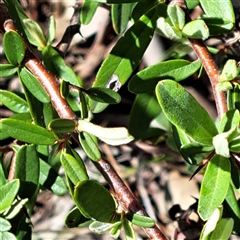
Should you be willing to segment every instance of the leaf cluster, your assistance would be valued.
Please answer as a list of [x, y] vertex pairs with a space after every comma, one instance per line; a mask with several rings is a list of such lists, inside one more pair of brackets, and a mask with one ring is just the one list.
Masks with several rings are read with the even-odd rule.
[[[3, 46], [8, 64], [0, 64], [0, 77], [5, 78], [17, 73], [25, 96], [5, 90], [0, 90], [0, 99], [2, 104], [14, 113], [12, 117], [0, 119], [0, 140], [15, 139], [11, 146], [12, 157], [9, 162], [5, 162], [5, 154], [0, 153], [0, 197], [0, 236], [5, 239], [30, 239], [31, 233], [30, 222], [24, 211], [31, 215], [39, 190], [49, 189], [56, 195], [63, 195], [69, 192], [76, 206], [67, 216], [65, 221], [66, 227], [89, 227], [93, 232], [102, 233], [108, 231], [114, 238], [118, 238], [121, 228], [125, 231], [126, 239], [135, 239], [132, 223], [146, 229], [155, 226], [155, 221], [149, 217], [121, 209], [117, 199], [99, 183], [90, 179], [83, 160], [70, 144], [74, 141], [78, 143], [90, 160], [97, 163], [103, 158], [98, 145], [99, 140], [111, 145], [127, 144], [134, 139], [146, 139], [155, 143], [171, 135], [175, 146], [188, 164], [199, 166], [197, 171], [206, 166], [199, 197], [198, 212], [200, 216], [206, 223], [201, 234], [200, 239], [214, 239], [217, 235], [227, 240], [231, 234], [240, 232], [240, 213], [239, 202], [234, 193], [240, 189], [238, 162], [240, 151], [240, 101], [239, 70], [235, 60], [227, 60], [219, 79], [218, 90], [226, 92], [228, 109], [216, 125], [207, 112], [197, 101], [179, 82], [196, 73], [201, 67], [201, 60], [191, 61], [183, 59], [189, 50], [184, 51], [174, 59], [172, 54], [164, 61], [148, 67], [134, 74], [155, 33], [178, 42], [178, 46], [189, 46], [188, 39], [206, 39], [215, 35], [227, 33], [233, 29], [235, 22], [234, 11], [230, 0], [221, 1], [195, 0], [187, 0], [186, 5], [190, 10], [200, 5], [204, 13], [197, 20], [189, 21], [187, 11], [176, 4], [167, 4], [163, 1], [109, 0], [84, 1], [79, 18], [82, 24], [88, 24], [101, 4], [109, 4], [113, 28], [120, 38], [100, 67], [92, 87], [86, 89], [81, 78], [66, 64], [62, 55], [52, 45], [55, 35], [55, 20], [51, 17], [46, 37], [38, 24], [27, 17], [21, 5], [12, 0], [4, 1], [18, 30], [12, 30], [5, 32], [3, 38]], [[36, 47], [42, 54], [42, 61], [46, 69], [59, 80], [59, 92], [68, 105], [64, 106], [73, 109], [74, 119], [64, 119], [59, 117], [62, 105], [57, 108], [52, 104], [54, 94], [48, 93], [46, 88], [25, 64], [29, 51], [27, 46]], [[107, 128], [92, 123], [92, 116], [101, 112], [110, 104], [118, 104], [121, 100], [118, 90], [128, 81], [128, 90], [136, 95], [129, 118], [128, 128]], [[16, 164], [13, 176], [9, 179], [11, 171], [10, 164]], [[65, 175], [59, 175], [61, 165], [64, 169]], [[129, 21], [133, 22], [131, 27], [127, 28]], [[153, 126], [152, 122], [157, 122], [157, 126]]]

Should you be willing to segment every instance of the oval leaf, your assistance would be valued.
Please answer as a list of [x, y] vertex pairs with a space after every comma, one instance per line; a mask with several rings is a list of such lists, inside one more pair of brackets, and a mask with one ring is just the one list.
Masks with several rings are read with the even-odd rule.
[[46, 45], [46, 40], [44, 36], [41, 28], [37, 23], [37, 22], [31, 19], [27, 18], [28, 19], [23, 19], [23, 22], [25, 26], [25, 34], [26, 34], [28, 39], [31, 44], [37, 47], [38, 47], [39, 50], [42, 50]]
[[122, 224], [121, 223], [120, 221], [115, 223], [105, 223], [97, 221], [95, 221], [91, 223], [89, 227], [90, 231], [91, 231], [95, 232], [99, 234], [103, 234], [105, 232], [110, 230], [114, 227], [117, 227]]
[[200, 68], [201, 64], [202, 63], [198, 60], [192, 63], [188, 61], [184, 60], [170, 60], [168, 61], [159, 63], [155, 65], [149, 67], [137, 73], [130, 81], [128, 87], [131, 92], [136, 93], [142, 93], [154, 90], [158, 82], [162, 79], [171, 78], [176, 81], [180, 81], [190, 76], [194, 73]]
[[101, 154], [98, 148], [97, 139], [93, 136], [92, 135], [85, 132], [81, 132], [80, 134], [79, 132], [79, 140], [84, 151], [91, 160], [95, 161], [99, 161], [101, 158]]
[[0, 78], [3, 78], [8, 77], [14, 74], [18, 69], [19, 68], [11, 64], [0, 64]]
[[155, 221], [152, 218], [145, 216], [137, 214], [127, 213], [126, 216], [126, 218], [134, 224], [138, 226], [146, 228], [150, 228], [154, 226], [155, 225]]
[[212, 145], [212, 139], [217, 133], [216, 127], [214, 123], [204, 108], [195, 100], [193, 96], [189, 93], [179, 84], [173, 81], [169, 80], [165, 80], [159, 82], [156, 88], [156, 94], [160, 105], [166, 116], [174, 125], [182, 130], [191, 137], [195, 140], [203, 144]]
[[[128, 123], [128, 127], [129, 133], [135, 137], [136, 138], [141, 139], [139, 138], [146, 139], [156, 137], [158, 137], [166, 132], [157, 127], [151, 126], [151, 124], [160, 115], [162, 111], [159, 105], [155, 95], [151, 92], [146, 92], [148, 93], [138, 94], [135, 99], [131, 110], [130, 117]], [[161, 121], [162, 125], [164, 125], [164, 121], [162, 117]], [[168, 122], [165, 117], [166, 122]], [[141, 129], [141, 131], [138, 130]]]
[[212, 214], [216, 208], [220, 206], [224, 200], [228, 191], [230, 180], [230, 171], [231, 166], [228, 158], [223, 157], [215, 154], [208, 164], [203, 180], [201, 187], [198, 208], [198, 212], [200, 216], [204, 221], [208, 219]]
[[1, 103], [11, 110], [18, 113], [23, 113], [28, 111], [28, 105], [26, 101], [17, 95], [9, 91], [3, 90], [0, 89], [0, 97]]
[[27, 88], [32, 94], [35, 98], [37, 98], [40, 102], [44, 103], [48, 103], [50, 102], [50, 98], [40, 83], [34, 75], [24, 67], [25, 68], [22, 68], [19, 75], [22, 81]]
[[103, 186], [96, 182], [91, 180], [84, 180], [77, 185], [74, 191], [74, 200], [77, 206], [81, 212], [85, 217], [88, 217], [101, 222], [109, 222], [111, 219], [116, 209], [115, 201], [107, 189], [106, 190]]
[[10, 207], [18, 192], [20, 185], [19, 179], [15, 179], [7, 183], [1, 187], [0, 188], [0, 192], [3, 194], [0, 194], [0, 203], [1, 201], [0, 208], [0, 213], [3, 213], [6, 209]]
[[57, 140], [56, 136], [52, 133], [41, 127], [27, 122], [14, 119], [3, 119], [1, 120], [0, 121], [0, 128], [10, 136], [24, 142], [35, 144], [46, 145], [53, 145], [56, 140]]
[[[66, 217], [65, 222], [66, 227], [70, 228], [79, 227], [80, 224], [82, 228], [83, 226], [84, 225], [89, 223], [89, 221], [93, 222], [91, 221], [93, 220], [89, 220], [89, 219], [84, 217], [81, 213], [77, 207], [76, 207], [70, 211]], [[87, 227], [86, 225], [85, 227]]]
[[81, 181], [88, 179], [88, 175], [87, 175], [85, 166], [80, 157], [78, 155], [78, 159], [75, 158], [69, 154], [63, 152], [61, 156], [61, 162], [64, 168], [66, 173], [74, 185], [77, 185], [78, 182]]
[[59, 176], [57, 172], [47, 163], [44, 161], [40, 159], [40, 168], [39, 183], [43, 186], [50, 190], [55, 194], [61, 196], [66, 194], [67, 192], [67, 187], [63, 178]]
[[19, 151], [17, 153], [16, 159], [15, 178], [21, 179], [20, 180], [20, 185], [19, 194], [21, 198], [26, 198], [30, 199], [35, 193], [37, 189], [39, 180], [39, 160], [38, 153], [37, 153], [35, 145], [26, 145], [22, 147], [21, 147]]
[[47, 45], [49, 45], [53, 42], [55, 38], [56, 28], [56, 24], [55, 20], [53, 16], [50, 16], [49, 23], [48, 31], [47, 34], [46, 39], [47, 37]]
[[204, 11], [208, 17], [211, 17], [221, 19], [228, 19], [230, 22], [235, 23], [235, 17], [233, 8], [231, 0], [224, 0], [226, 1], [218, 0], [213, 1], [205, 0], [200, 0], [200, 3]]
[[14, 234], [13, 234], [9, 232], [0, 232], [0, 239], [9, 240], [17, 240], [17, 239]]
[[210, 238], [210, 240], [220, 239], [225, 240], [229, 239], [230, 238], [233, 227], [234, 222], [232, 218], [227, 219], [225, 218], [224, 218], [220, 220], [217, 225]]
[[121, 100], [121, 98], [119, 94], [112, 90], [107, 88], [94, 87], [89, 89], [86, 92], [91, 99], [95, 101], [105, 103], [116, 104], [120, 102]]
[[11, 225], [10, 222], [5, 219], [0, 217], [0, 223], [1, 229], [0, 227], [1, 232], [3, 232], [7, 231], [11, 229]]
[[56, 75], [60, 78], [67, 82], [68, 82], [73, 85], [80, 87], [82, 86], [82, 82], [81, 80], [74, 72], [70, 67], [65, 64], [64, 60], [61, 56], [53, 47], [49, 46], [45, 47], [43, 51], [42, 51], [44, 63], [51, 72]]
[[176, 4], [171, 4], [173, 5], [169, 5], [167, 9], [168, 17], [169, 17], [171, 21], [173, 26], [176, 28], [181, 30], [183, 27], [185, 23], [185, 14], [183, 10]]
[[216, 208], [204, 226], [200, 236], [200, 240], [203, 240], [208, 239], [207, 236], [210, 235], [211, 232], [216, 228], [217, 222], [218, 222], [220, 218], [221, 219], [223, 209], [221, 206], [220, 208]]
[[48, 128], [54, 132], [54, 133], [59, 134], [63, 134], [72, 133], [75, 129], [76, 124], [75, 123], [73, 120], [67, 119], [57, 119], [53, 120], [49, 123]]
[[[145, 51], [149, 44], [153, 36], [156, 24], [156, 21], [158, 17], [158, 13], [154, 7], [144, 15], [130, 28], [126, 32], [123, 37], [120, 38], [118, 42], [112, 50], [108, 57], [106, 58], [97, 74], [96, 80], [93, 85], [95, 87], [106, 87], [110, 78], [114, 75], [116, 75], [120, 81], [121, 85], [125, 83], [130, 76], [141, 60]], [[108, 105], [101, 106], [103, 107], [98, 107], [96, 102], [90, 101], [90, 107], [93, 112], [100, 112]]]
[[20, 64], [22, 61], [25, 55], [25, 49], [24, 44], [22, 39], [17, 32], [11, 30], [11, 31], [5, 33], [3, 39], [4, 50], [8, 61], [9, 61], [9, 63], [15, 66]]
[[20, 211], [23, 207], [28, 201], [28, 199], [24, 199], [20, 200], [15, 199], [11, 205], [4, 213], [4, 215], [6, 219], [10, 219], [14, 218], [17, 214], [19, 214]]
[[79, 120], [78, 123], [78, 130], [81, 132], [86, 132], [91, 134], [97, 137], [104, 142], [105, 142], [111, 145], [117, 145], [126, 144], [133, 140], [133, 137], [128, 133], [127, 129], [123, 127], [115, 128], [105, 128], [94, 124], [85, 120]]
[[182, 32], [185, 37], [190, 38], [202, 39], [204, 40], [208, 38], [209, 36], [209, 30], [206, 24], [203, 20], [195, 20], [186, 24], [183, 29]]
[[80, 22], [85, 25], [87, 25], [92, 19], [96, 11], [99, 4], [99, 3], [91, 1], [84, 1], [81, 8], [80, 17]]
[[121, 34], [126, 30], [128, 22], [129, 22], [132, 10], [133, 5], [131, 4], [127, 4], [122, 3], [118, 4], [112, 4], [111, 9], [112, 20], [114, 29], [117, 34]]

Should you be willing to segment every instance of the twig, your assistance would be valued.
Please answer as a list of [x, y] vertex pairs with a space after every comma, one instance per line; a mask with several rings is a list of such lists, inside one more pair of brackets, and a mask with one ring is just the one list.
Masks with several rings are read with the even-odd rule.
[[[218, 116], [220, 119], [227, 110], [227, 105], [226, 94], [222, 91], [218, 91], [217, 86], [218, 82], [219, 82], [218, 78], [221, 72], [220, 71], [216, 63], [207, 48], [202, 39], [192, 39], [190, 38], [188, 39], [194, 50], [201, 61], [205, 70], [209, 77], [210, 82], [212, 86], [213, 94], [215, 101], [218, 114]], [[186, 18], [186, 22], [190, 22], [191, 18], [188, 12], [185, 4], [183, 0], [175, 0], [170, 3], [172, 4], [176, 4], [184, 10]]]
[[[27, 50], [24, 61], [25, 66], [35, 75], [50, 97], [52, 103], [55, 109], [61, 118], [66, 118], [70, 119], [77, 120], [77, 118], [65, 99], [61, 97], [59, 89], [59, 85], [56, 77], [48, 71], [36, 57], [28, 50]], [[114, 192], [116, 197], [119, 201], [125, 210], [133, 213], [137, 213], [142, 215], [147, 216], [147, 215], [142, 206], [127, 187], [117, 173], [109, 163], [104, 159], [102, 159], [98, 162], [93, 162], [97, 168], [101, 173], [104, 177]], [[7, 21], [7, 24], [5, 25], [5, 29], [2, 27], [4, 23], [9, 17], [6, 12], [6, 7], [2, 4], [0, 4], [0, 29], [7, 31], [16, 29], [12, 21]], [[149, 237], [151, 239], [168, 240], [156, 225], [151, 228], [143, 228]], [[1, 17], [6, 15], [6, 18]]]

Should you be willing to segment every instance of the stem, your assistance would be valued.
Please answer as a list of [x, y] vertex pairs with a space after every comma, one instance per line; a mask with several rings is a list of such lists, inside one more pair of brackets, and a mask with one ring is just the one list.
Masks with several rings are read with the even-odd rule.
[[[212, 86], [213, 94], [215, 100], [218, 116], [220, 119], [227, 110], [227, 103], [226, 96], [225, 92], [221, 91], [218, 91], [217, 87], [218, 81], [219, 83], [218, 77], [219, 77], [221, 73], [215, 61], [205, 45], [203, 40], [199, 39], [192, 39], [190, 38], [188, 39], [193, 49], [201, 61], [206, 72], [209, 78], [210, 82]], [[186, 19], [186, 23], [191, 21], [191, 18], [188, 12], [185, 3], [184, 5], [182, 0], [180, 1], [172, 1], [176, 4], [185, 12]]]
[[219, 77], [221, 73], [216, 63], [203, 41], [204, 40], [196, 39], [189, 39], [190, 44], [191, 43], [192, 47], [200, 59], [207, 74], [208, 74], [210, 82], [212, 86], [213, 93], [219, 118], [221, 118], [223, 115], [227, 110], [227, 103], [226, 96], [225, 92], [221, 91], [218, 91], [217, 87], [218, 81], [219, 83], [218, 77]]
[[[68, 104], [66, 100], [62, 98], [59, 89], [59, 84], [57, 78], [47, 70], [43, 64], [27, 49], [25, 58], [23, 64], [35, 75], [50, 97], [52, 103], [58, 114], [60, 118], [72, 119], [77, 121], [77, 117]], [[112, 166], [106, 160], [102, 159], [98, 162], [93, 162], [98, 170], [99, 170], [115, 193], [115, 196], [119, 201], [125, 210], [133, 213], [137, 213], [146, 216], [148, 216], [141, 205], [124, 183]], [[0, 4], [0, 30], [5, 31], [16, 30], [15, 26], [14, 26], [12, 21], [7, 21], [5, 25], [5, 30], [3, 26], [5, 22], [9, 17], [6, 12], [7, 11], [6, 7], [2, 4]], [[151, 228], [144, 228], [144, 230], [149, 237], [151, 239], [168, 240], [156, 225]]]

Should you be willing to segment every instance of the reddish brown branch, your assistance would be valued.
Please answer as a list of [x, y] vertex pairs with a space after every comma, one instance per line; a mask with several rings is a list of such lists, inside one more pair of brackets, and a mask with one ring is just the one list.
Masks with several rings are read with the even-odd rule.
[[[116, 195], [117, 198], [120, 203], [125, 210], [130, 212], [135, 213], [146, 216], [148, 216], [142, 206], [132, 193], [127, 187], [119, 176], [114, 169], [106, 159], [103, 158], [99, 161], [94, 163], [97, 168], [101, 173], [104, 177]], [[152, 239], [167, 240], [167, 239], [157, 226], [156, 224], [154, 227], [150, 228], [145, 228], [145, 230], [150, 239]]]
[[[61, 95], [59, 89], [59, 84], [57, 78], [47, 70], [37, 58], [27, 49], [25, 58], [23, 62], [28, 69], [35, 75], [50, 97], [51, 101], [53, 105], [60, 117], [60, 118], [64, 118], [77, 120], [77, 118], [65, 99]], [[134, 213], [136, 213], [147, 216], [146, 213], [141, 205], [126, 186], [122, 180], [110, 164], [105, 160], [103, 159], [98, 162], [94, 162], [95, 165], [104, 177], [114, 192], [116, 197], [119, 201], [125, 210]], [[3, 31], [16, 30], [11, 20], [5, 24], [5, 30], [3, 27], [4, 24], [9, 17], [6, 12], [6, 7], [2, 4], [0, 4], [0, 29]], [[156, 225], [151, 228], [143, 228], [149, 237], [151, 239], [168, 240]]]
[[[205, 45], [203, 40], [199, 39], [190, 39], [191, 38], [188, 39], [192, 46], [193, 50], [194, 50], [201, 61], [205, 70], [209, 77], [210, 82], [212, 86], [213, 93], [215, 101], [218, 114], [219, 118], [220, 116], [220, 119], [227, 110], [227, 103], [226, 96], [225, 92], [221, 91], [218, 91], [217, 86], [219, 80], [218, 78], [221, 72], [220, 71], [215, 61]], [[180, 1], [176, 1], [176, 5], [177, 4], [184, 10], [186, 18], [186, 22], [190, 22], [191, 18], [186, 8], [186, 5], [182, 5], [182, 0]]]
[[208, 74], [212, 87], [214, 97], [217, 109], [218, 115], [220, 119], [227, 110], [227, 103], [226, 96], [225, 92], [217, 90], [217, 85], [219, 81], [218, 78], [221, 73], [212, 56], [205, 45], [203, 41], [199, 39], [189, 39], [190, 44], [191, 42], [192, 47], [200, 59], [207, 74]]

